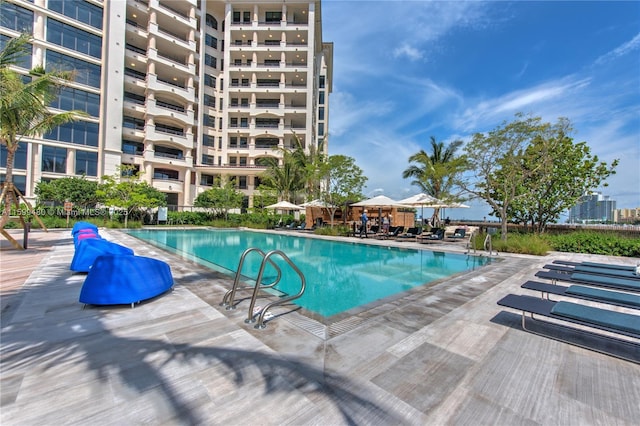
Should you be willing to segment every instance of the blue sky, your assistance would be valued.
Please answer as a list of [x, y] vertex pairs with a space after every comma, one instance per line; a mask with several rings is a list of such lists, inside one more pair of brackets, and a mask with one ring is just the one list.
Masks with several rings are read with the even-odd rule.
[[[621, 160], [616, 174], [608, 179], [609, 187], [596, 189], [616, 200], [618, 208], [640, 208], [640, 2], [578, 1], [493, 2], [361, 1], [322, 0], [323, 40], [334, 42], [333, 91], [330, 98], [329, 153], [352, 156], [368, 178], [365, 194], [371, 196], [381, 194], [397, 199], [416, 194], [420, 190], [401, 177], [410, 156], [422, 149], [429, 150], [429, 136], [446, 142], [458, 139], [468, 141], [474, 133], [491, 131], [504, 121], [512, 121], [517, 112], [539, 116], [545, 121], [555, 123], [559, 117], [567, 117], [575, 127], [574, 142], [586, 141], [601, 161]], [[445, 213], [452, 218], [480, 219], [491, 211], [480, 201], [471, 201], [472, 209], [450, 209]]]

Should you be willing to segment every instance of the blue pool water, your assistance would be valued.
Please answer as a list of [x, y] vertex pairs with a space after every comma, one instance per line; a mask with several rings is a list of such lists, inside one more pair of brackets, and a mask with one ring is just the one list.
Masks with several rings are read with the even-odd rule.
[[[451, 275], [483, 266], [489, 259], [449, 253], [361, 244], [304, 237], [300, 236], [239, 230], [200, 229], [196, 230], [135, 230], [128, 232], [133, 236], [173, 252], [234, 277], [242, 253], [248, 248], [256, 247], [266, 252], [277, 249], [283, 251], [304, 274], [307, 285], [304, 295], [293, 303], [324, 317], [329, 317], [372, 302]], [[300, 277], [279, 257], [272, 257], [282, 271], [282, 278], [276, 289], [287, 294], [296, 294], [300, 287]], [[246, 258], [242, 275], [256, 279], [262, 258], [256, 252]], [[274, 267], [266, 267], [263, 282], [268, 282], [276, 273]]]

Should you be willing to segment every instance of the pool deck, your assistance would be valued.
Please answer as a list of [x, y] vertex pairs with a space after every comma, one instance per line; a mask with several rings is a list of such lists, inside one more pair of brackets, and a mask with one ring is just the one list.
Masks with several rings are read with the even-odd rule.
[[[539, 424], [556, 425], [637, 424], [640, 413], [640, 365], [549, 338], [573, 339], [590, 347], [637, 359], [640, 364], [640, 348], [543, 324], [531, 326], [545, 337], [521, 330], [519, 313], [498, 306], [495, 302], [508, 293], [536, 295], [519, 287], [545, 264], [557, 259], [635, 264], [636, 259], [554, 252], [544, 257], [498, 254], [499, 261], [487, 266], [328, 321], [318, 321], [297, 311], [279, 311], [263, 331], [244, 323], [248, 301], [242, 299], [235, 311], [218, 306], [232, 279], [144, 243], [119, 231], [100, 229], [101, 236], [134, 249], [136, 253], [169, 262], [175, 281], [174, 291], [134, 307], [84, 307], [77, 300], [85, 275], [69, 271], [74, 249], [69, 230], [31, 232], [29, 250], [17, 251], [1, 241], [0, 425], [84, 424], [243, 425], [344, 425], [348, 424], [413, 425], [490, 425]], [[350, 238], [351, 242], [394, 245], [450, 252], [464, 252], [463, 242], [423, 244]]]

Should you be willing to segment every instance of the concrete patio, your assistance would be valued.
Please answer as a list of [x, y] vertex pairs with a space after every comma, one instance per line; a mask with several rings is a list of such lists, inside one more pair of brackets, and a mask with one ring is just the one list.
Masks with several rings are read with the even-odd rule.
[[[601, 337], [584, 336], [541, 323], [534, 328], [546, 337], [521, 330], [519, 313], [499, 307], [495, 302], [508, 293], [532, 294], [519, 286], [544, 265], [555, 259], [635, 264], [637, 259], [558, 253], [542, 257], [500, 254], [499, 262], [390, 299], [347, 316], [321, 322], [298, 311], [280, 313], [261, 331], [245, 323], [247, 300], [232, 312], [218, 305], [233, 279], [116, 231], [100, 229], [101, 236], [134, 249], [137, 254], [168, 261], [176, 281], [174, 291], [134, 307], [84, 307], [77, 300], [85, 276], [68, 270], [74, 251], [70, 230], [31, 233], [30, 249], [19, 252], [3, 245], [0, 254], [2, 281], [0, 416], [1, 425], [84, 424], [248, 425], [439, 424], [482, 425], [544, 424], [553, 425], [637, 425], [640, 413], [640, 346], [615, 343]], [[459, 243], [430, 245], [372, 240], [365, 243], [461, 252], [465, 247]], [[578, 340], [589, 347], [636, 359], [638, 364], [564, 343], [547, 336]]]

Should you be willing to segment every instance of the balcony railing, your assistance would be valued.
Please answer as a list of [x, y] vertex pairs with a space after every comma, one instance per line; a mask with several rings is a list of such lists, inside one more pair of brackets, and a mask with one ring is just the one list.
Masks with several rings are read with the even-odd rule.
[[186, 108], [182, 106], [180, 106], [165, 102], [157, 100], [156, 99], [156, 104], [159, 108], [160, 107], [184, 113], [186, 112]]

